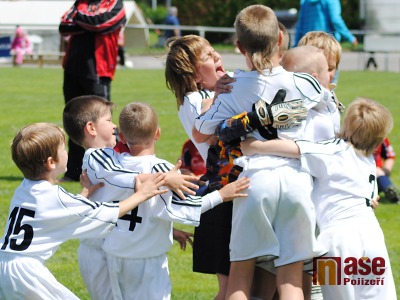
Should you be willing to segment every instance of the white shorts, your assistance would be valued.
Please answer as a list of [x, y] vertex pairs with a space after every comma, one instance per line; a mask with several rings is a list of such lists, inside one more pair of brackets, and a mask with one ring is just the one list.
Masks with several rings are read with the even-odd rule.
[[[342, 262], [341, 284], [322, 284], [320, 281], [324, 300], [372, 299], [397, 300], [396, 291], [389, 258], [384, 239], [384, 236], [379, 224], [372, 210], [368, 215], [338, 221], [321, 230], [318, 240], [328, 248], [327, 257], [340, 257]], [[372, 259], [379, 257], [383, 258], [385, 262], [385, 269], [383, 275], [374, 275], [371, 271], [364, 275], [361, 274], [349, 276], [345, 274], [343, 266], [343, 259], [353, 257], [357, 259], [364, 257]], [[353, 279], [353, 285], [350, 280], [344, 285], [345, 279]], [[377, 281], [378, 277], [382, 280]]]
[[81, 242], [78, 251], [78, 259], [81, 275], [85, 284], [90, 295], [91, 299], [102, 300], [107, 300], [112, 299], [112, 294], [110, 281], [109, 276], [106, 253], [104, 251], [101, 247], [104, 239], [92, 239], [101, 241], [100, 245], [89, 245], [85, 243]]
[[136, 300], [169, 300], [171, 297], [171, 284], [169, 274], [167, 255], [163, 255], [155, 257], [139, 259], [131, 259], [115, 257], [115, 256], [107, 254], [110, 278], [114, 300], [121, 300], [125, 299]]
[[231, 261], [240, 261], [258, 257], [258, 262], [273, 260], [276, 267], [300, 261], [307, 261], [326, 253], [325, 249], [315, 239], [315, 209], [311, 200], [312, 180], [310, 175], [299, 170], [299, 166], [295, 167], [286, 165], [273, 169], [252, 169], [244, 170], [240, 176], [247, 176], [250, 180], [250, 187], [247, 191], [248, 198], [234, 199], [231, 240], [230, 244], [231, 256]]
[[0, 253], [0, 299], [8, 299], [17, 300], [21, 299], [38, 300], [46, 299], [50, 300], [54, 299], [65, 300], [78, 300], [80, 299], [59, 282], [44, 265], [41, 261], [30, 257], [18, 256], [5, 253]]

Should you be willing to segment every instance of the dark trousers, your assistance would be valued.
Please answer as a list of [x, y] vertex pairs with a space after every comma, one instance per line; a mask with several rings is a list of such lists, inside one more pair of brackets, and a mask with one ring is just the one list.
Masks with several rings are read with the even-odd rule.
[[[63, 91], [65, 103], [79, 96], [88, 95], [95, 95], [103, 97], [110, 101], [110, 91], [111, 79], [109, 78], [103, 77], [98, 80], [91, 80], [87, 78], [64, 73]], [[85, 150], [80, 146], [76, 144], [69, 139], [68, 142], [68, 156], [67, 171], [64, 176], [76, 181], [79, 181], [80, 174], [82, 173], [82, 161]]]

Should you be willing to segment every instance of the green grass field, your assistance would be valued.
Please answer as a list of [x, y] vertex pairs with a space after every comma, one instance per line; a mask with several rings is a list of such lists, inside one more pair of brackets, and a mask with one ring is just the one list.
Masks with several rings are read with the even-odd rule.
[[[20, 128], [30, 123], [46, 121], [62, 125], [62, 112], [64, 104], [62, 93], [62, 70], [58, 68], [14, 68], [2, 67], [0, 71], [0, 100], [1, 104], [0, 121], [0, 232], [3, 232], [8, 212], [8, 206], [14, 190], [22, 180], [22, 175], [12, 162], [10, 154], [10, 142]], [[174, 163], [177, 159], [186, 136], [177, 116], [176, 102], [172, 94], [165, 86], [164, 74], [162, 70], [125, 70], [118, 70], [112, 85], [112, 101], [116, 103], [118, 108], [113, 118], [116, 123], [119, 111], [126, 104], [133, 101], [147, 102], [154, 106], [159, 115], [162, 136], [157, 145], [157, 155]], [[341, 72], [337, 94], [340, 100], [346, 104], [358, 96], [369, 97], [382, 103], [391, 110], [396, 120], [400, 113], [398, 80], [400, 74], [394, 73], [360, 72]], [[175, 244], [169, 255], [169, 260], [173, 289], [173, 299], [212, 299], [217, 289], [217, 282], [214, 276], [195, 273], [191, 272], [191, 248], [183, 252]], [[58, 280], [83, 299], [89, 298], [80, 276], [77, 263], [77, 241], [69, 241], [61, 246], [47, 264]], [[400, 205], [389, 204], [383, 198], [376, 213], [385, 234], [396, 284], [400, 286]], [[397, 121], [393, 131], [389, 136], [395, 149], [400, 151], [400, 139]], [[400, 167], [396, 166], [391, 179], [396, 183], [400, 183]], [[79, 192], [79, 183], [71, 183], [63, 185], [71, 192]], [[177, 227], [192, 231], [191, 227]], [[400, 288], [396, 291], [400, 294]]]

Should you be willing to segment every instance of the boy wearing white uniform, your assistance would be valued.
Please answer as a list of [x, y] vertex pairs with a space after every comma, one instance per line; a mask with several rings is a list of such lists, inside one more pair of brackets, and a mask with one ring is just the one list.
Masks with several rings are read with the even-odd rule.
[[[248, 187], [248, 180], [244, 178], [228, 185], [219, 191], [213, 192], [202, 197], [194, 196], [189, 196], [183, 201], [170, 191], [160, 198], [153, 198], [150, 204], [138, 207], [135, 215], [137, 223], [133, 226], [124, 220], [118, 220], [118, 226], [105, 241], [103, 248], [107, 254], [107, 258], [114, 299], [146, 299], [151, 300], [170, 299], [171, 287], [166, 254], [172, 245], [172, 221], [195, 226], [199, 226], [200, 214], [225, 201], [230, 201], [234, 198], [246, 196], [239, 193]], [[167, 172], [173, 168], [172, 164], [155, 156], [155, 142], [160, 138], [160, 130], [158, 126], [158, 119], [154, 109], [143, 103], [129, 103], [121, 112], [120, 119], [121, 140], [129, 146], [131, 152], [122, 154], [121, 162], [125, 167], [147, 173], [162, 172]]]
[[[131, 195], [134, 191], [135, 179], [137, 175], [143, 182], [155, 175], [144, 174], [124, 168], [120, 161], [120, 155], [112, 149], [116, 143], [116, 126], [112, 121], [112, 112], [114, 104], [99, 96], [90, 95], [75, 98], [68, 102], [63, 111], [63, 119], [64, 127], [71, 140], [86, 149], [83, 160], [83, 167], [92, 183], [104, 182], [108, 188], [94, 193], [89, 199], [100, 202], [106, 202], [119, 201]], [[78, 251], [78, 257], [81, 274], [92, 299], [112, 299], [112, 294], [107, 268], [106, 255], [101, 248], [104, 241], [104, 238], [81, 239]], [[184, 185], [194, 188], [192, 184], [183, 180], [185, 178], [192, 180], [190, 176], [184, 177], [177, 172], [171, 172], [167, 175], [165, 184], [183, 198], [182, 191], [193, 192]], [[130, 219], [134, 222], [134, 212], [123, 216], [124, 219]]]
[[[242, 175], [251, 178], [253, 187], [249, 189], [249, 196], [243, 201], [234, 202], [231, 242], [231, 269], [227, 299], [236, 297], [244, 299], [249, 296], [254, 267], [256, 260], [273, 260], [277, 269], [277, 286], [281, 299], [303, 299], [301, 287], [303, 262], [325, 253], [325, 249], [315, 240], [315, 213], [311, 199], [312, 179], [309, 175], [301, 171], [299, 163], [292, 159], [280, 158], [268, 156], [256, 156], [254, 157], [241, 157], [235, 161], [244, 168]], [[320, 86], [317, 80], [308, 74], [287, 72], [279, 64], [278, 48], [281, 42], [281, 37], [276, 16], [270, 8], [260, 5], [253, 5], [242, 10], [236, 18], [235, 25], [238, 41], [238, 47], [245, 56], [251, 72], [236, 71], [231, 93], [219, 95], [215, 102], [207, 112], [196, 120], [194, 131], [195, 138], [199, 141], [203, 141], [212, 135], [220, 122], [239, 113], [252, 110], [252, 105], [260, 99], [271, 100], [279, 89], [286, 90], [286, 99], [302, 99], [306, 107], [325, 113], [328, 118], [338, 110], [329, 91]], [[306, 133], [306, 120], [301, 126], [283, 130], [277, 130], [271, 127], [262, 129], [252, 134], [261, 140], [279, 137], [286, 139], [293, 137], [303, 137]], [[331, 131], [326, 134], [330, 137], [334, 136], [334, 127], [332, 123]], [[272, 181], [267, 184], [269, 177]]]
[[132, 197], [117, 204], [93, 202], [83, 196], [88, 196], [92, 187], [88, 186], [82, 191], [81, 195], [74, 195], [67, 192], [60, 186], [55, 185], [57, 177], [65, 172], [68, 156], [65, 147], [65, 136], [62, 129], [53, 124], [43, 123], [36, 123], [23, 128], [15, 137], [11, 146], [13, 160], [24, 175], [24, 179], [21, 184], [16, 190], [10, 204], [9, 217], [7, 221], [5, 233], [0, 242], [0, 299], [78, 299], [74, 294], [56, 280], [44, 264], [56, 251], [62, 242], [75, 238], [86, 238], [103, 236], [110, 232], [115, 225], [118, 218], [152, 196], [163, 193], [157, 189], [164, 184], [163, 174], [154, 182], [143, 183]]
[[[383, 233], [371, 207], [371, 202], [377, 193], [376, 176], [376, 166], [372, 153], [389, 133], [393, 125], [393, 121], [390, 111], [378, 103], [368, 99], [359, 98], [353, 101], [348, 107], [340, 133], [339, 138], [317, 143], [299, 140], [295, 141], [288, 141], [278, 140], [263, 142], [250, 139], [242, 142], [242, 150], [247, 155], [261, 154], [276, 155], [300, 159], [302, 169], [311, 174], [314, 178], [313, 200], [315, 205], [317, 221], [320, 231], [318, 239], [328, 250], [327, 256], [339, 258], [343, 261], [348, 258], [362, 259], [366, 267], [375, 258], [383, 259], [379, 267], [381, 272], [379, 276], [371, 272], [361, 271], [357, 274], [350, 275], [345, 273], [343, 264], [341, 274], [342, 282], [335, 284], [321, 284], [324, 300], [373, 299], [396, 299], [396, 292], [388, 254], [385, 244]], [[327, 270], [318, 268], [313, 271], [320, 275]]]

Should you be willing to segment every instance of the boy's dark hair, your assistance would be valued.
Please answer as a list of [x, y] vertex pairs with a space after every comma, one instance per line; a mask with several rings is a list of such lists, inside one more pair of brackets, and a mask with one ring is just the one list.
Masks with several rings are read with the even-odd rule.
[[51, 157], [56, 161], [58, 161], [58, 150], [61, 145], [65, 144], [65, 135], [62, 129], [54, 124], [46, 123], [36, 123], [27, 126], [20, 130], [15, 137], [12, 143], [11, 150], [13, 161], [21, 171], [26, 179], [37, 180], [42, 179], [43, 175], [47, 172], [46, 165], [48, 158]]
[[70, 139], [76, 144], [81, 145], [84, 139], [84, 128], [88, 122], [96, 122], [98, 119], [100, 117], [110, 110], [112, 111], [115, 107], [113, 103], [99, 96], [94, 95], [78, 96], [67, 102], [64, 109], [63, 114], [63, 126]]

